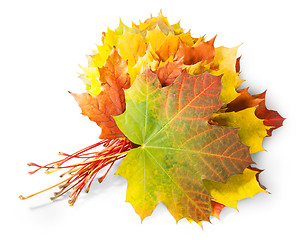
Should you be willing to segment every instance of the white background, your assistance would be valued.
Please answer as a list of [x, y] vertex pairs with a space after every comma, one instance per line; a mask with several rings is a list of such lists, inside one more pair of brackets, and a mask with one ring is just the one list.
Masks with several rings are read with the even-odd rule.
[[[1, 180], [0, 215], [2, 220], [0, 233], [1, 239], [132, 239], [273, 239], [279, 237], [301, 239], [303, 224], [303, 120], [303, 37], [303, 6], [300, 1], [203, 1], [131, 1], [0, 1], [0, 32], [1, 130]], [[210, 38], [218, 34], [215, 46], [232, 47], [243, 43], [239, 50], [241, 61], [241, 77], [247, 81], [241, 87], [250, 86], [251, 93], [260, 93], [267, 89], [267, 107], [279, 111], [281, 115], [287, 118], [283, 128], [275, 131], [272, 137], [265, 140], [263, 144], [267, 151], [252, 155], [258, 167], [265, 170], [261, 175], [261, 180], [272, 194], [258, 194], [252, 199], [245, 199], [238, 203], [239, 212], [226, 207], [221, 214], [221, 220], [212, 217], [212, 223], [203, 223], [204, 231], [196, 224], [181, 220], [178, 225], [163, 205], [158, 206], [155, 212], [142, 223], [130, 204], [125, 202], [126, 180], [113, 174], [117, 165], [103, 184], [94, 183], [90, 194], [81, 194], [74, 208], [67, 205], [67, 197], [51, 202], [52, 191], [25, 201], [19, 201], [18, 196], [32, 193], [57, 182], [58, 175], [45, 175], [42, 171], [32, 176], [27, 174], [27, 162], [47, 163], [59, 159], [57, 152], [62, 151], [71, 153], [98, 141], [99, 127], [82, 115], [74, 99], [68, 94], [68, 90], [79, 93], [86, 90], [78, 77], [79, 64], [86, 66], [86, 56], [99, 42], [103, 31], [117, 28], [120, 16], [127, 25], [148, 18], [151, 12], [155, 17], [161, 8], [172, 24], [179, 21], [185, 30], [191, 29], [193, 36], [198, 37], [205, 34]]]

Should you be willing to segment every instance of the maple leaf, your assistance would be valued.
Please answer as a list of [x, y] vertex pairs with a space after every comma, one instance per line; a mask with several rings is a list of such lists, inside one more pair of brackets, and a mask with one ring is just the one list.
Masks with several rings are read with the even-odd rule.
[[211, 200], [211, 206], [212, 210], [211, 215], [214, 216], [219, 219], [219, 216], [222, 210], [225, 206], [225, 205], [219, 203], [213, 200]]
[[188, 33], [183, 33], [179, 35], [175, 35], [170, 32], [167, 36], [162, 31], [157, 25], [153, 30], [147, 32], [145, 39], [147, 43], [151, 45], [152, 49], [153, 49], [160, 59], [160, 60], [164, 62], [168, 60], [171, 56], [175, 56], [176, 53], [179, 47], [179, 43], [180, 41], [186, 44], [190, 44], [193, 42], [189, 31]]
[[241, 94], [236, 91], [236, 90], [242, 81], [238, 76], [238, 73], [235, 73], [227, 72], [226, 69], [222, 69], [224, 70], [215, 71], [211, 70], [209, 72], [214, 75], [223, 75], [222, 78], [222, 82], [223, 88], [220, 95], [222, 103], [229, 103], [235, 99]]
[[100, 81], [103, 82], [101, 92], [97, 95], [92, 95], [89, 93], [75, 94], [77, 93], [71, 93], [80, 106], [83, 115], [88, 116], [90, 120], [96, 122], [99, 127], [101, 127], [102, 131], [99, 137], [105, 139], [110, 139], [124, 136], [117, 126], [112, 116], [118, 115], [124, 112], [125, 108], [125, 102], [124, 89], [130, 88], [130, 79], [127, 73], [127, 63], [118, 55], [116, 48], [113, 48], [113, 50], [106, 61], [103, 67], [99, 69]]
[[235, 111], [235, 112], [243, 110], [247, 108], [255, 107], [259, 105], [264, 99], [264, 94], [253, 96], [248, 92], [249, 87], [244, 89], [238, 90], [239, 96], [229, 103], [227, 104], [225, 112], [230, 112]]
[[79, 76], [83, 81], [86, 85], [86, 90], [90, 93], [96, 95], [97, 95], [100, 93], [101, 89], [101, 84], [99, 80], [99, 72], [97, 67], [84, 67], [80, 66], [82, 69], [84, 73]]
[[212, 74], [218, 75], [219, 74], [224, 74], [222, 78], [223, 89], [221, 95], [221, 99], [224, 103], [228, 103], [232, 101], [238, 97], [241, 94], [236, 90], [244, 80], [239, 77], [239, 66], [236, 66], [239, 64], [237, 56], [237, 52], [240, 45], [232, 48], [227, 48], [222, 46], [215, 48], [214, 60], [211, 66], [213, 67], [208, 71]]
[[147, 32], [147, 33], [145, 38], [147, 42], [151, 45], [152, 49], [156, 52], [158, 50], [165, 40], [167, 36], [162, 32], [158, 25], [152, 30]]
[[164, 40], [163, 42], [156, 52], [161, 60], [164, 61], [165, 61], [171, 57], [169, 56], [174, 56], [179, 46], [179, 37], [170, 33]]
[[256, 109], [256, 111], [255, 113], [258, 118], [263, 119], [264, 126], [265, 125], [270, 127], [271, 128], [267, 129], [267, 136], [271, 136], [272, 135], [272, 131], [282, 126], [285, 119], [276, 111], [272, 110], [268, 110], [265, 104], [265, 96], [266, 92], [265, 92], [261, 94], [256, 97], [263, 99], [259, 104]]
[[240, 72], [240, 62], [241, 56], [237, 58], [236, 61], [235, 70], [236, 72]]
[[129, 67], [128, 70], [131, 80], [131, 85], [132, 85], [138, 75], [144, 70], [146, 66], [148, 66], [152, 69], [157, 67], [155, 66], [159, 64], [157, 63], [159, 62], [155, 61], [154, 57], [156, 54], [150, 46], [149, 46], [144, 56], [143, 57], [139, 57], [136, 63], [133, 67]]
[[168, 62], [161, 67], [156, 70], [155, 72], [160, 82], [163, 87], [171, 85], [175, 80], [182, 72], [183, 65], [182, 63], [183, 59], [178, 60], [180, 61]]
[[178, 23], [170, 25], [172, 26], [170, 27], [172, 27], [175, 34], [178, 35], [184, 33], [184, 29], [182, 28], [181, 28], [180, 24], [180, 20]]
[[218, 123], [220, 126], [224, 126], [235, 127], [239, 128], [238, 133], [241, 141], [246, 145], [250, 147], [250, 153], [253, 153], [265, 150], [262, 145], [263, 140], [267, 135], [267, 131], [270, 127], [264, 125], [263, 120], [258, 118], [255, 114], [256, 107], [248, 108], [237, 112], [219, 112], [214, 114], [211, 119]]
[[118, 45], [117, 47], [120, 55], [124, 60], [128, 61], [128, 63], [129, 67], [133, 67], [136, 63], [138, 59], [138, 58], [144, 56], [146, 51], [146, 46], [143, 38], [141, 34], [140, 33], [136, 34], [126, 31], [124, 31], [123, 35], [121, 35], [118, 41]]
[[232, 48], [227, 48], [222, 46], [220, 47], [215, 48], [214, 63], [214, 67], [218, 69], [226, 69], [227, 71], [233, 73], [238, 72], [240, 71], [236, 71], [237, 59], [237, 52], [240, 45], [237, 46]]
[[258, 118], [263, 120], [264, 125], [269, 127], [271, 127], [267, 129], [267, 136], [271, 136], [272, 135], [272, 131], [282, 126], [285, 119], [276, 111], [272, 110], [268, 110], [265, 104], [265, 101], [266, 91], [260, 94], [255, 95], [251, 95], [248, 91], [248, 87], [244, 89], [238, 90], [239, 96], [234, 100], [228, 104], [227, 104], [225, 112], [240, 111], [244, 109], [252, 107], [256, 107], [255, 114]]
[[121, 19], [120, 18], [119, 26], [113, 31], [118, 35], [123, 35], [123, 33], [127, 31], [128, 32], [135, 34], [141, 32], [138, 29], [129, 27], [123, 23]]
[[170, 86], [162, 88], [157, 76], [147, 68], [144, 73], [138, 76], [130, 89], [126, 91], [126, 112], [114, 118], [119, 128], [130, 141], [140, 146], [131, 150], [119, 167], [117, 173], [127, 179], [128, 183], [127, 194], [127, 201], [131, 203], [142, 219], [150, 215], [159, 202], [163, 202], [177, 221], [182, 218], [189, 218], [197, 222], [209, 219], [211, 212], [211, 197], [202, 180], [207, 179], [219, 182], [225, 183], [230, 176], [242, 173], [252, 162], [247, 146], [241, 143], [237, 133], [237, 129], [233, 128], [210, 125], [208, 121], [212, 114], [222, 106], [219, 96], [221, 89], [221, 76], [214, 76], [208, 73], [196, 76], [183, 72]]
[[228, 180], [226, 184], [209, 180], [204, 180], [204, 184], [208, 190], [214, 201], [223, 205], [232, 207], [237, 209], [237, 201], [243, 199], [248, 198], [252, 198], [256, 193], [267, 192], [259, 183], [257, 179], [257, 176], [261, 171], [257, 169], [252, 169], [246, 168], [243, 173], [231, 176]]
[[214, 43], [216, 36], [210, 40], [206, 42], [202, 41], [197, 44], [190, 46], [185, 43], [181, 41], [178, 49], [176, 53], [176, 60], [178, 60], [182, 58], [184, 58], [184, 64], [189, 65], [191, 65], [201, 61], [207, 61], [207, 63], [211, 62], [213, 60], [215, 53], [214, 47]]
[[145, 35], [147, 31], [150, 31], [154, 29], [158, 26], [162, 32], [166, 35], [168, 35], [171, 31], [171, 33], [178, 32], [182, 32], [184, 31], [180, 28], [179, 24], [177, 24], [173, 26], [170, 25], [166, 17], [163, 16], [162, 11], [160, 11], [157, 17], [152, 17], [152, 16], [144, 21], [145, 22], [140, 22], [140, 24], [139, 25], [133, 24], [133, 28], [138, 30], [139, 31], [140, 31]]
[[235, 99], [241, 94], [236, 91], [236, 90], [243, 81], [238, 77], [239, 73], [232, 73], [227, 71], [227, 69], [213, 70], [211, 67], [211, 63], [207, 64], [206, 65], [206, 61], [202, 62], [199, 62], [195, 64], [185, 66], [185, 68], [188, 72], [192, 74], [197, 75], [201, 74], [206, 71], [212, 74], [217, 76], [222, 75], [221, 81], [223, 86], [220, 97], [222, 102], [225, 103], [229, 103]]
[[223, 88], [221, 92], [221, 101], [224, 103], [229, 103], [238, 97], [241, 94], [235, 90], [239, 87], [243, 80], [239, 78], [239, 74], [236, 70], [237, 59], [236, 57], [239, 46], [233, 48], [229, 48], [221, 47], [215, 48], [214, 58], [208, 61], [204, 59], [196, 63], [190, 65], [186, 65], [185, 67], [189, 73], [196, 75], [202, 74], [205, 70], [214, 75], [222, 75], [222, 82]]

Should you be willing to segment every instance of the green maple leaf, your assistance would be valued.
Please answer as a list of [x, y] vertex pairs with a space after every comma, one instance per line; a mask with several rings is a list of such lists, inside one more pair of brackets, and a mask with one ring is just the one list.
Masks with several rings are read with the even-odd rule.
[[216, 76], [206, 73], [195, 76], [184, 71], [170, 86], [162, 88], [157, 76], [147, 69], [142, 74], [138, 76], [130, 89], [126, 90], [126, 112], [114, 118], [119, 128], [128, 139], [140, 147], [131, 150], [121, 164], [117, 173], [127, 179], [128, 183], [126, 201], [130, 202], [142, 220], [151, 214], [159, 202], [163, 202], [177, 221], [182, 218], [191, 219], [199, 223], [204, 220], [209, 221], [211, 210], [211, 196], [204, 184], [204, 179], [225, 183], [230, 176], [242, 173], [252, 162], [249, 152], [248, 147], [241, 143], [236, 128], [218, 126], [209, 124], [207, 120], [223, 105], [219, 97], [221, 90], [221, 76]]

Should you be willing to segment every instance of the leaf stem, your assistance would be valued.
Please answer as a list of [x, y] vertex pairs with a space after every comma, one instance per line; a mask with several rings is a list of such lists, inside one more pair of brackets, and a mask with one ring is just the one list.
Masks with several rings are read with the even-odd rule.
[[[46, 173], [52, 173], [59, 170], [66, 169], [69, 170], [59, 175], [62, 177], [69, 173], [70, 177], [54, 185], [43, 190], [25, 197], [21, 195], [18, 197], [23, 200], [34, 196], [58, 186], [60, 191], [54, 193], [54, 197], [50, 197], [53, 200], [67, 193], [72, 189], [73, 191], [69, 196], [70, 198], [69, 203], [72, 207], [76, 201], [79, 195], [86, 186], [85, 192], [88, 193], [94, 179], [100, 170], [107, 168], [106, 172], [97, 180], [101, 183], [103, 181], [116, 161], [124, 158], [132, 147], [132, 143], [125, 138], [120, 139], [111, 139], [113, 140], [106, 139], [87, 147], [72, 154], [68, 154], [60, 152], [59, 154], [66, 157], [61, 160], [50, 163], [43, 166], [35, 163], [30, 163], [27, 165], [37, 167], [37, 169], [28, 173], [32, 174], [41, 169], [46, 169]], [[63, 165], [73, 158], [81, 159], [85, 159], [81, 162], [68, 165]], [[87, 152], [102, 145], [103, 149], [101, 151]]]

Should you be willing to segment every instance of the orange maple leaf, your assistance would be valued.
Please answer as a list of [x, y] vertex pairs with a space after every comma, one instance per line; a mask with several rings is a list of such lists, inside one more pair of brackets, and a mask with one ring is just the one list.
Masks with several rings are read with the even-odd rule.
[[162, 86], [163, 87], [171, 85], [174, 81], [182, 72], [183, 65], [182, 62], [183, 59], [178, 60], [180, 61], [168, 62], [163, 66], [157, 69], [155, 72]]
[[114, 47], [103, 67], [99, 69], [101, 85], [102, 90], [99, 95], [95, 96], [88, 93], [77, 94], [75, 93], [71, 93], [81, 108], [83, 115], [88, 116], [90, 120], [95, 122], [100, 127], [102, 131], [99, 138], [104, 139], [110, 139], [124, 137], [124, 135], [117, 126], [112, 116], [116, 116], [122, 114], [125, 109], [125, 100], [124, 89], [130, 88], [130, 78], [127, 72], [128, 66], [126, 62], [119, 55], [115, 47]]
[[191, 47], [185, 43], [184, 44], [181, 40], [180, 43], [179, 48], [176, 54], [175, 58], [178, 60], [182, 58], [183, 56], [184, 60], [184, 64], [189, 65], [191, 65], [197, 63], [201, 61], [207, 61], [207, 63], [209, 63], [214, 60], [215, 52], [214, 47], [214, 43], [216, 36], [209, 40], [210, 41], [204, 42], [203, 40], [196, 45], [195, 43], [195, 45]]

